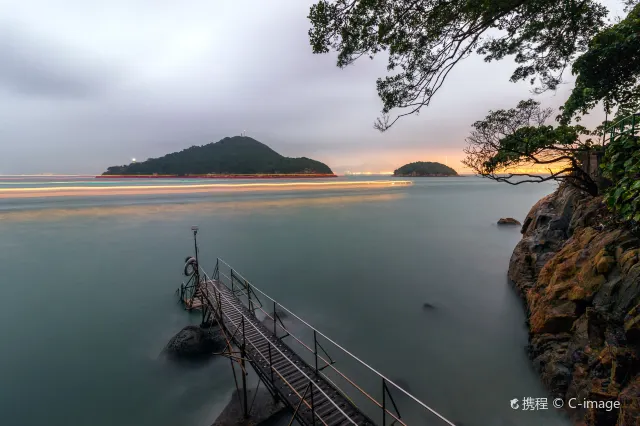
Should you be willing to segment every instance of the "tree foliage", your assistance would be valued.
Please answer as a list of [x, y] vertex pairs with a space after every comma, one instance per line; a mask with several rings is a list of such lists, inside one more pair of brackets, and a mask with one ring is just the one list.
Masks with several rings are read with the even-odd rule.
[[624, 10], [625, 12], [629, 12], [632, 9], [638, 4], [640, 3], [640, 0], [623, 0], [623, 2], [625, 6]]
[[576, 60], [572, 66], [572, 73], [577, 76], [575, 86], [564, 106], [561, 121], [566, 124], [577, 114], [586, 114], [600, 102], [604, 103], [605, 110], [610, 113], [614, 106], [622, 107], [623, 111], [619, 115], [625, 116], [631, 110], [640, 106], [640, 4], [633, 7], [625, 19], [596, 35], [589, 43], [588, 50]]
[[281, 155], [262, 143], [248, 137], [223, 138], [220, 142], [199, 146], [195, 146], [157, 158], [153, 158], [143, 162], [133, 163], [128, 165], [109, 167], [105, 175], [151, 175], [155, 173], [163, 175], [218, 174], [283, 174], [306, 173], [332, 174], [331, 169], [323, 163], [307, 158], [289, 158]]
[[[344, 68], [363, 56], [373, 57], [384, 50], [389, 54], [387, 70], [393, 74], [377, 80], [377, 90], [383, 104], [382, 115], [373, 126], [384, 132], [400, 117], [418, 112], [423, 106], [427, 106], [457, 63], [473, 53], [482, 54], [487, 62], [513, 56], [518, 64], [511, 77], [511, 81], [528, 80], [533, 84], [538, 80], [538, 90], [553, 89], [559, 84], [562, 72], [577, 54], [585, 50], [589, 41], [603, 25], [607, 12], [605, 7], [592, 0], [499, 0], [491, 1], [469, 0], [320, 0], [311, 7], [309, 17], [312, 27], [308, 33], [314, 54], [338, 51], [337, 66]], [[406, 111], [390, 120], [389, 113], [396, 108]]]
[[603, 165], [603, 175], [613, 183], [604, 196], [609, 208], [618, 214], [622, 219], [640, 222], [640, 141], [637, 136], [629, 135], [623, 135], [610, 144], [607, 148]]
[[[462, 162], [480, 176], [516, 185], [528, 182], [541, 182], [550, 180], [565, 181], [594, 195], [598, 192], [597, 185], [589, 175], [581, 169], [581, 156], [586, 154], [592, 147], [591, 139], [584, 140], [580, 137], [588, 133], [586, 129], [580, 126], [552, 126], [544, 124], [552, 114], [554, 110], [541, 108], [539, 102], [530, 99], [520, 102], [515, 109], [490, 111], [486, 118], [473, 124], [473, 131], [467, 139], [467, 146], [464, 150], [467, 156]], [[540, 167], [548, 170], [548, 174], [539, 174], [521, 171], [522, 168]]]

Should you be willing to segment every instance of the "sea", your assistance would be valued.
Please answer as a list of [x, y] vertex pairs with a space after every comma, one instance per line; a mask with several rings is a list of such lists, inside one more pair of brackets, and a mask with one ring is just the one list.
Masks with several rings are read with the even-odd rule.
[[[322, 344], [339, 369], [378, 399], [382, 397], [380, 374], [458, 426], [552, 426], [569, 424], [543, 387], [528, 358], [524, 307], [507, 280], [508, 259], [521, 237], [518, 227], [499, 227], [495, 222], [503, 216], [523, 220], [536, 201], [556, 189], [552, 183], [511, 186], [475, 177], [403, 178], [411, 184], [395, 184], [400, 180], [386, 176], [341, 176], [329, 182], [350, 184], [394, 180], [394, 184], [296, 186], [282, 191], [277, 188], [191, 192], [201, 182], [185, 180], [99, 180], [90, 177], [0, 177], [0, 426], [210, 426], [230, 400], [235, 384], [229, 358], [219, 356], [194, 364], [168, 362], [160, 353], [170, 338], [186, 325], [200, 323], [200, 314], [186, 312], [177, 300], [176, 289], [188, 279], [182, 274], [186, 257], [195, 254], [192, 226], [196, 225], [200, 264], [210, 274], [221, 258], [249, 282], [363, 362], [357, 362], [327, 340]], [[391, 394], [406, 425], [446, 425], [392, 385]], [[95, 187], [100, 190], [64, 196], [17, 197], [17, 188], [57, 193], [69, 188]], [[183, 186], [181, 192], [136, 191], [123, 195], [109, 189], [134, 186]], [[382, 424], [381, 410], [362, 406], [375, 422]], [[309, 328], [292, 322], [291, 329], [308, 339]], [[249, 371], [249, 386], [259, 386], [255, 373]], [[242, 185], [248, 182], [229, 180], [224, 185]], [[298, 320], [289, 313], [284, 321]]]

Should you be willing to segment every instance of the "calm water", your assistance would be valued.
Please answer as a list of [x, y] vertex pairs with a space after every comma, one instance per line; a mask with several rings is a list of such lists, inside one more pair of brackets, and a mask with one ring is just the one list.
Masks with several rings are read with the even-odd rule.
[[[494, 224], [499, 217], [512, 216], [522, 220], [534, 202], [554, 189], [551, 185], [508, 186], [474, 178], [417, 179], [411, 187], [349, 191], [333, 190], [268, 193], [207, 194], [94, 198], [0, 199], [0, 422], [3, 426], [68, 425], [206, 426], [213, 422], [230, 397], [234, 385], [228, 360], [221, 358], [201, 366], [186, 367], [167, 364], [158, 355], [169, 338], [183, 326], [199, 319], [184, 312], [173, 295], [180, 282], [184, 258], [193, 252], [190, 226], [198, 223], [201, 263], [211, 271], [219, 255], [260, 287], [392, 379], [401, 381], [413, 394], [449, 418], [466, 426], [565, 425], [552, 409], [538, 412], [511, 410], [509, 399], [547, 396], [524, 353], [527, 337], [522, 306], [505, 279], [510, 255], [520, 236], [517, 228], [499, 228]], [[0, 185], [53, 185], [48, 183], [1, 180]], [[423, 303], [431, 303], [436, 309], [424, 310]]]

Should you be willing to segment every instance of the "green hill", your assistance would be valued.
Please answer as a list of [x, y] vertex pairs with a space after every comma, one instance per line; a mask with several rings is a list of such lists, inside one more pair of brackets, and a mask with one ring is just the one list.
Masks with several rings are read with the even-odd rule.
[[458, 176], [457, 172], [453, 169], [440, 163], [434, 162], [414, 162], [405, 165], [394, 171], [394, 176], [401, 176], [405, 177], [410, 176]]
[[195, 146], [157, 158], [151, 158], [145, 161], [132, 163], [128, 165], [109, 167], [103, 175], [177, 175], [236, 174], [333, 174], [332, 170], [325, 164], [305, 157], [297, 158], [284, 157], [264, 144], [249, 137], [236, 136], [222, 139], [218, 142], [200, 146]]

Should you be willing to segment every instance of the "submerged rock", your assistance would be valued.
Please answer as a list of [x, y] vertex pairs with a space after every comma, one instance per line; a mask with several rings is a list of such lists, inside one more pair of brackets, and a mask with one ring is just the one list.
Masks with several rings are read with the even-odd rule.
[[500, 225], [515, 225], [520, 226], [521, 224], [519, 221], [513, 218], [502, 218], [498, 220], [497, 224]]
[[[290, 324], [289, 314], [285, 311], [278, 309], [276, 310], [277, 318], [276, 320], [277, 326], [276, 326], [278, 333], [283, 332], [283, 323], [285, 328]], [[274, 321], [268, 316], [273, 317], [273, 312], [269, 312], [269, 316], [266, 315], [262, 322], [271, 332], [274, 328]]]
[[244, 416], [243, 393], [238, 390], [234, 390], [231, 400], [215, 421], [212, 426], [265, 426], [269, 425], [282, 424], [282, 422], [278, 422], [280, 414], [288, 414], [287, 419], [292, 416], [281, 402], [275, 400], [267, 390], [260, 388], [258, 389], [247, 389], [247, 397], [249, 412], [249, 417], [245, 419]]
[[180, 330], [168, 343], [163, 350], [163, 354], [171, 358], [179, 358], [183, 359], [198, 358], [202, 358], [224, 350], [226, 346], [226, 342], [218, 327], [203, 328], [198, 326], [190, 325]]
[[[407, 392], [411, 393], [413, 391], [412, 390], [408, 382], [400, 378], [396, 378], [392, 380], [395, 384]], [[388, 387], [393, 397], [394, 396], [395, 398], [396, 394], [402, 393], [396, 387], [392, 385], [388, 385]]]

